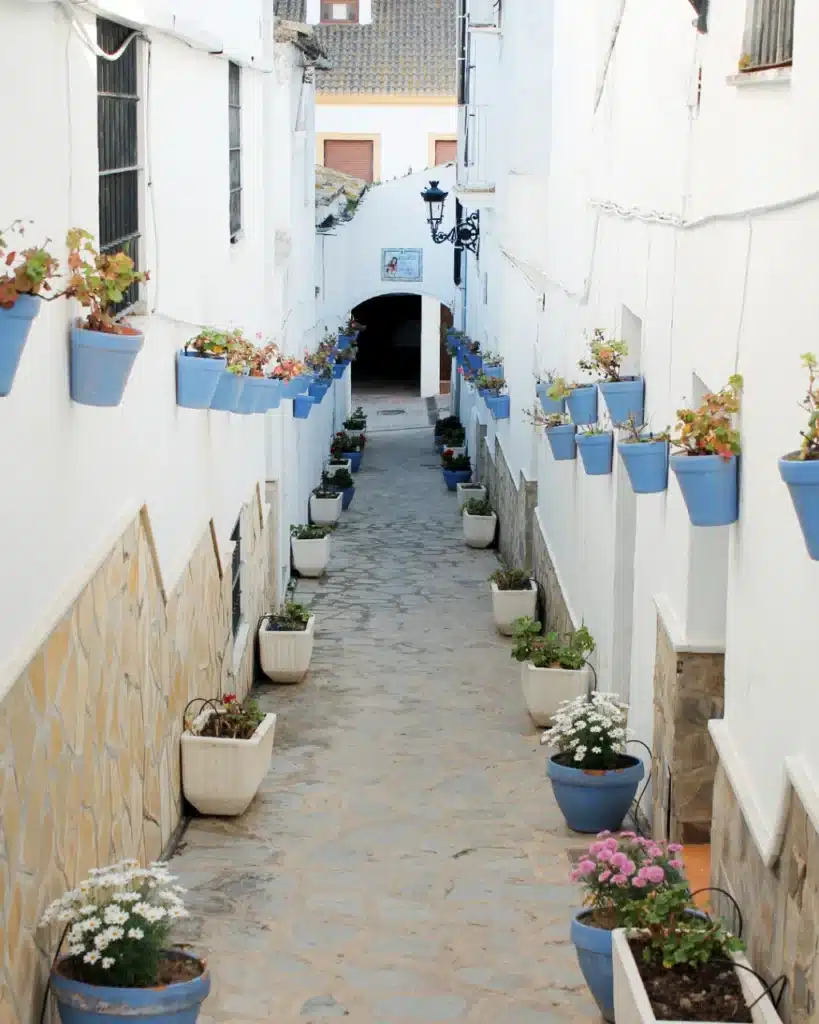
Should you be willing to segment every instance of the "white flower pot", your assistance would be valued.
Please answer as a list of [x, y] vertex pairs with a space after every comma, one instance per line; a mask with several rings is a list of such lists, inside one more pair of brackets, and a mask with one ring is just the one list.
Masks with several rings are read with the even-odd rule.
[[486, 548], [491, 544], [494, 538], [497, 521], [497, 516], [494, 512], [488, 516], [476, 516], [464, 511], [462, 518], [464, 537], [467, 545], [473, 548]]
[[325, 464], [325, 471], [331, 476], [345, 468], [348, 473], [352, 473], [352, 460], [347, 459], [341, 464], [336, 464], [330, 465], [329, 463]]
[[294, 567], [302, 576], [312, 578], [320, 577], [325, 571], [329, 561], [330, 553], [330, 535], [320, 539], [291, 539]]
[[282, 631], [265, 629], [263, 622], [258, 634], [262, 670], [272, 681], [282, 683], [296, 683], [301, 681], [309, 669], [314, 643], [315, 617], [311, 615], [304, 631]]
[[313, 523], [321, 525], [331, 525], [337, 523], [341, 517], [342, 507], [342, 495], [340, 492], [335, 498], [320, 498], [315, 495], [311, 495], [310, 500], [310, 512]]
[[456, 488], [459, 511], [464, 509], [466, 502], [473, 499], [484, 500], [487, 495], [487, 491], [484, 485], [469, 485], [461, 483], [457, 483]]
[[445, 446], [443, 450], [446, 452], [452, 452], [453, 456], [460, 456], [466, 454], [466, 446], [455, 447], [449, 446]]
[[493, 618], [495, 625], [501, 634], [509, 636], [513, 634], [515, 620], [522, 617], [534, 618], [536, 610], [537, 592], [535, 585], [530, 579], [527, 590], [501, 590], [495, 582], [491, 582]]
[[574, 699], [587, 693], [588, 689], [589, 670], [586, 666], [579, 670], [568, 670], [560, 668], [537, 668], [530, 662], [523, 662], [521, 673], [521, 681], [523, 693], [529, 715], [537, 726], [549, 726], [561, 702]]
[[[269, 767], [274, 739], [277, 715], [267, 713], [251, 739], [246, 740], [205, 737], [184, 731], [181, 738], [182, 780], [185, 797], [201, 814], [235, 816], [243, 813], [252, 801]], [[207, 709], [206, 718], [215, 712], [211, 709]]]
[[[612, 934], [614, 989], [614, 1011], [617, 1024], [656, 1024], [656, 1019], [628, 942], [628, 932], [618, 928]], [[754, 1024], [780, 1024], [780, 1018], [772, 1002], [757, 978], [749, 971], [750, 965], [743, 955], [735, 953], [731, 956], [739, 967], [735, 969], [750, 1011]]]

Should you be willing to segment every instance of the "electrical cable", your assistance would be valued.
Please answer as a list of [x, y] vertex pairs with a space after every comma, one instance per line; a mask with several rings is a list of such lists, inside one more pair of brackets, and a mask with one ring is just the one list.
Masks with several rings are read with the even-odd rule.
[[76, 18], [73, 10], [74, 4], [69, 0], [57, 0], [64, 14], [80, 38], [96, 57], [111, 62], [117, 61], [136, 37], [148, 40], [141, 30], [133, 30], [114, 53], [109, 53], [101, 48], [88, 34], [87, 30]]
[[691, 893], [691, 897], [707, 892], [716, 892], [720, 893], [728, 899], [733, 905], [737, 918], [737, 927], [735, 930], [737, 937], [742, 938], [744, 927], [744, 920], [740, 906], [736, 899], [728, 892], [722, 888], [714, 886], [707, 886], [699, 889]]
[[634, 810], [634, 815], [635, 829], [642, 838], [648, 838], [644, 833], [640, 824], [639, 813], [641, 801], [646, 792], [651, 781], [653, 770], [653, 754], [650, 747], [642, 741], [637, 739], [631, 739], [626, 741], [626, 745], [633, 744], [637, 744], [645, 748], [649, 756], [649, 771], [642, 789], [633, 804]]
[[[44, 1024], [50, 990], [50, 984], [51, 970], [46, 984], [41, 1007], [39, 1024]], [[63, 943], [71, 925], [66, 924], [61, 937], [57, 945], [56, 951], [52, 961], [52, 971], [58, 960]]]

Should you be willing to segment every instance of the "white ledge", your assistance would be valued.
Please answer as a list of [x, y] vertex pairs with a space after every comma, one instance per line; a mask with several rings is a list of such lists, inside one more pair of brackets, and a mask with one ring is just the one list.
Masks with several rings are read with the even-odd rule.
[[654, 597], [655, 608], [663, 623], [672, 645], [676, 653], [709, 654], [725, 654], [725, 644], [703, 642], [687, 636], [684, 626], [677, 616], [667, 596], [663, 593], [656, 593]]
[[726, 83], [735, 86], [748, 86], [770, 84], [790, 84], [791, 78], [791, 66], [783, 67], [744, 71], [727, 76]]

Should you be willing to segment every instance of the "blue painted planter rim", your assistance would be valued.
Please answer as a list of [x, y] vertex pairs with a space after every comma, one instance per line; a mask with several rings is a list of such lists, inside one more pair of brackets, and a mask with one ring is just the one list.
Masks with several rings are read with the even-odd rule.
[[797, 484], [806, 483], [819, 483], [819, 460], [805, 460], [793, 457], [800, 453], [793, 452], [779, 459], [780, 474], [784, 482]]
[[628, 782], [639, 781], [644, 777], [645, 769], [643, 762], [639, 758], [625, 754], [620, 756], [631, 762], [619, 769], [597, 770], [580, 769], [561, 764], [554, 759], [560, 755], [552, 755], [547, 762], [547, 775], [551, 778], [558, 779], [563, 785], [587, 788], [609, 787], [613, 782]]
[[649, 455], [656, 452], [658, 448], [664, 448], [669, 447], [669, 441], [653, 440], [636, 442], [622, 441], [618, 442], [618, 450], [622, 453], [628, 452], [630, 456], [639, 454]]
[[583, 908], [574, 912], [571, 923], [570, 934], [571, 941], [579, 948], [588, 950], [592, 952], [606, 954], [611, 953], [612, 943], [610, 930], [604, 929], [585, 923], [584, 919], [591, 916], [592, 911], [587, 908]]
[[555, 426], [545, 428], [547, 434], [556, 433], [577, 433], [577, 426], [573, 422], [568, 424], [562, 424]]
[[140, 332], [125, 334], [113, 334], [106, 332], [94, 331], [74, 325], [72, 329], [72, 334], [75, 344], [90, 348], [94, 348], [107, 351], [122, 352], [138, 352], [142, 349], [144, 342], [144, 335]]
[[[592, 434], [579, 432], [577, 436], [577, 445], [584, 446], [607, 445], [613, 443], [613, 432], [605, 432], [601, 434]], [[554, 429], [561, 429], [559, 428], [551, 428]]]
[[8, 309], [4, 308], [0, 310], [5, 316], [17, 319], [23, 319], [30, 320], [37, 316], [42, 299], [39, 296], [27, 294], [20, 294], [12, 306]]
[[670, 464], [676, 474], [703, 474], [711, 472], [719, 472], [736, 461], [736, 456], [732, 455], [727, 459], [717, 455], [708, 455], [692, 456], [684, 454], [679, 454], [670, 456]]

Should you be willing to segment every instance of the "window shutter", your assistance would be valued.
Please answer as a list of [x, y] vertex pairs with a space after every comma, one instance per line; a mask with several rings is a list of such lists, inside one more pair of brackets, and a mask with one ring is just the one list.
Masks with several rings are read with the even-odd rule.
[[435, 166], [439, 166], [448, 163], [455, 162], [457, 158], [457, 140], [450, 140], [439, 139], [435, 141], [435, 153], [434, 151]]
[[371, 140], [328, 139], [324, 143], [324, 165], [332, 169], [372, 183], [374, 171], [374, 144]]

